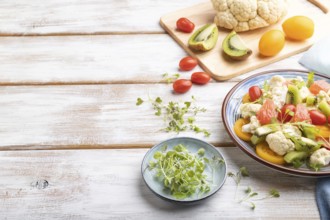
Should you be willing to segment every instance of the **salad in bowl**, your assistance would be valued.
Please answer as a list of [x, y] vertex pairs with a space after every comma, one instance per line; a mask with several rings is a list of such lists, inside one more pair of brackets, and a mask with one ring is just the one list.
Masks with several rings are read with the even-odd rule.
[[[286, 74], [282, 72], [276, 74], [276, 70], [267, 77], [267, 74], [262, 75], [261, 79], [256, 80], [252, 77], [246, 80], [249, 83], [241, 83], [228, 94], [224, 103], [222, 115], [227, 130], [236, 143], [246, 152], [256, 158], [261, 162], [272, 165], [273, 168], [283, 167], [279, 170], [287, 171], [285, 167], [295, 169], [302, 168], [307, 169], [312, 172], [319, 171], [328, 166], [330, 162], [330, 88], [329, 79], [313, 73]], [[229, 124], [228, 116], [232, 110], [236, 113]], [[250, 149], [246, 149], [248, 145]]]

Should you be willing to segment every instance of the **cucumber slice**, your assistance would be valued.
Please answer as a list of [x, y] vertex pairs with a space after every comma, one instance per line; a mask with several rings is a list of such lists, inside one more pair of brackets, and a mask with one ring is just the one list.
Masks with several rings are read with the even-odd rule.
[[298, 161], [299, 159], [299, 161], [304, 159], [307, 158], [308, 154], [307, 152], [299, 151], [292, 151], [288, 153], [284, 156], [284, 160], [288, 163], [290, 164], [294, 162], [294, 161]]
[[256, 145], [264, 141], [265, 141], [265, 136], [262, 136], [260, 137], [256, 135], [252, 135], [251, 140], [252, 144]]
[[324, 113], [327, 117], [330, 116], [330, 105], [324, 100], [322, 100], [319, 104], [318, 108], [320, 109], [322, 113]]
[[263, 136], [264, 136], [269, 134], [280, 130], [280, 126], [279, 125], [271, 124], [269, 125], [267, 125], [257, 128], [255, 134], [260, 137]]
[[307, 95], [306, 102], [307, 106], [314, 106], [316, 104], [317, 100], [315, 96], [309, 95], [308, 97]]

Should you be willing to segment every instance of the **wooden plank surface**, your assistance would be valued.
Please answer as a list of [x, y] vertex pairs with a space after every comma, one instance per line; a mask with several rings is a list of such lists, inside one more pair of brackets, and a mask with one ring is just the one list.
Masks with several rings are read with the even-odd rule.
[[109, 0], [97, 0], [93, 1], [87, 0], [74, 0], [70, 1], [62, 0], [48, 0], [46, 4], [43, 0], [30, 1], [18, 0], [13, 1], [9, 0], [0, 1], [0, 35], [23, 35], [44, 35], [89, 34], [102, 34], [121, 33], [125, 34], [132, 33], [164, 33], [158, 22], [160, 15], [201, 2], [201, 0], [172, 1], [152, 0], [127, 1]]
[[[157, 83], [162, 81], [162, 74], [166, 72], [171, 74], [179, 72], [183, 78], [189, 78], [191, 73], [195, 71], [203, 71], [198, 67], [191, 71], [183, 72], [178, 70], [178, 64], [180, 59], [187, 55], [168, 35], [102, 35], [100, 36], [69, 36], [47, 37], [4, 37], [0, 38], [0, 85], [74, 84], [119, 83]], [[288, 68], [299, 69], [305, 69], [297, 62], [302, 54], [297, 55], [253, 71], [230, 80], [236, 82], [241, 80], [254, 73], [267, 70]]]
[[[197, 29], [209, 23], [213, 23], [213, 20], [216, 13], [213, 8], [211, 1], [210, 1], [173, 12], [163, 16], [161, 19], [161, 24], [168, 33], [190, 54], [198, 60], [203, 69], [211, 74], [214, 79], [221, 81], [227, 80], [234, 77], [247, 72], [264, 66], [302, 52], [308, 49], [316, 41], [329, 34], [328, 24], [330, 21], [330, 14], [325, 14], [316, 7], [306, 7], [306, 3], [299, 0], [292, 0], [288, 2], [288, 14], [278, 23], [265, 28], [259, 29], [253, 31], [241, 32], [239, 34], [248, 47], [253, 51], [251, 56], [246, 60], [238, 62], [227, 58], [222, 52], [222, 43], [230, 31], [223, 29], [219, 29], [219, 37], [214, 49], [207, 52], [202, 53], [191, 50], [188, 45], [188, 41], [191, 35], [177, 30], [176, 25], [176, 21], [181, 17], [186, 17], [195, 23]], [[284, 48], [276, 56], [268, 57], [261, 56], [258, 52], [259, 41], [262, 35], [267, 31], [275, 29], [282, 30], [282, 24], [285, 19], [298, 15], [307, 16], [312, 19], [315, 25], [315, 30], [312, 38], [300, 42], [287, 40], [286, 39]]]
[[315, 179], [302, 178], [290, 176], [276, 172], [257, 163], [242, 153], [239, 149], [231, 147], [219, 149], [224, 155], [228, 162], [228, 171], [237, 172], [240, 166], [245, 166], [250, 172], [250, 177], [243, 178], [237, 191], [237, 200], [245, 195], [244, 190], [249, 186], [259, 193], [260, 197], [266, 196], [269, 189], [274, 188], [279, 190], [281, 198], [277, 198], [255, 201], [256, 208], [253, 212], [247, 204], [240, 204], [234, 199], [236, 186], [232, 178], [228, 178], [219, 192], [203, 203], [193, 206], [179, 206], [164, 201], [154, 195], [146, 186], [141, 177], [140, 165], [147, 149], [123, 150], [92, 150], [70, 151], [30, 151], [0, 152], [0, 189], [1, 219], [11, 220], [22, 219], [28, 220], [35, 219], [128, 219], [180, 219], [320, 219], [314, 197]]
[[[189, 98], [192, 94], [196, 96], [198, 105], [208, 108], [208, 113], [198, 118], [202, 127], [210, 129], [212, 135], [209, 139], [189, 132], [180, 135], [200, 138], [219, 146], [233, 146], [222, 125], [220, 111], [224, 96], [235, 83], [248, 76], [244, 75], [225, 83], [212, 83], [203, 87], [194, 86], [188, 94], [181, 96], [171, 95], [171, 85], [159, 84], [163, 72], [176, 73], [178, 61], [185, 55], [184, 51], [166, 35], [158, 23], [160, 16], [174, 10], [196, 4], [201, 0], [173, 1], [148, 0], [134, 1], [100, 0], [92, 1], [70, 1], [56, 0], [27, 2], [22, 0], [0, 1], [0, 115], [0, 167], [0, 219], [12, 220], [21, 219], [178, 219], [290, 219], [319, 219], [314, 197], [314, 179], [304, 179], [285, 175], [271, 170], [258, 164], [234, 147], [223, 147], [219, 149], [228, 160], [228, 170], [235, 172], [241, 166], [247, 166], [252, 177], [241, 183], [240, 194], [247, 186], [251, 186], [264, 196], [271, 187], [281, 191], [281, 198], [258, 201], [256, 210], [252, 211], [246, 206], [237, 204], [233, 199], [235, 187], [233, 180], [228, 179], [222, 189], [210, 200], [198, 206], [180, 207], [167, 203], [154, 196], [141, 179], [140, 164], [147, 149], [74, 150], [80, 148], [134, 148], [149, 147], [165, 139], [177, 135], [164, 133], [157, 130], [164, 125], [154, 114], [148, 105], [137, 107], [135, 103], [137, 97], [160, 96], [165, 100], [176, 100]], [[261, 69], [301, 68], [297, 62], [299, 55]], [[74, 149], [64, 151], [44, 149]], [[43, 149], [43, 151], [29, 151], [29, 149]], [[189, 71], [182, 76], [191, 76]], [[48, 37], [35, 37], [43, 34]]]
[[[74, 0], [70, 1], [62, 0], [48, 0], [46, 5], [42, 0], [31, 1], [17, 0], [13, 1], [9, 0], [4, 0], [0, 2], [0, 35], [11, 36], [16, 35], [20, 36], [33, 35], [50, 35], [83, 34], [107, 34], [152, 33], [164, 33], [164, 30], [159, 26], [158, 21], [161, 16], [173, 11], [207, 1], [208, 0], [165, 1], [159, 0], [120, 1], [116, 0], [93, 0], [95, 1], [84, 0], [78, 1]], [[316, 7], [304, 0], [299, 0], [306, 3], [306, 7]], [[323, 0], [322, 2], [327, 3], [327, 1]]]
[[221, 117], [221, 105], [227, 93], [235, 83], [216, 83], [203, 86], [194, 85], [190, 91], [183, 95], [176, 95], [172, 93], [172, 85], [162, 84], [149, 84], [77, 85], [55, 86], [0, 86], [0, 116], [0, 149], [35, 149], [35, 145], [41, 147], [37, 149], [84, 148], [112, 148], [149, 147], [165, 139], [176, 136], [176, 133], [168, 133], [159, 130], [165, 126], [162, 118], [155, 116], [150, 103], [146, 103], [141, 106], [136, 106], [136, 99], [140, 97], [148, 101], [148, 95], [153, 98], [160, 97], [166, 102], [178, 100], [189, 101], [192, 95], [197, 99], [196, 105], [207, 108], [207, 113], [202, 113], [196, 118], [198, 126], [210, 130], [211, 136], [207, 138], [200, 134], [189, 132], [180, 133], [180, 136], [192, 136], [204, 139], [218, 146], [232, 143], [224, 128]]

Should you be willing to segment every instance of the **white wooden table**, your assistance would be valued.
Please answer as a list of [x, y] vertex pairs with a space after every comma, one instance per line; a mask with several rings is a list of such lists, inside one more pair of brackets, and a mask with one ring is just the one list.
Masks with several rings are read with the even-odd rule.
[[[295, 177], [273, 171], [259, 164], [244, 154], [234, 145], [225, 131], [220, 113], [222, 102], [226, 93], [239, 81], [254, 73], [266, 70], [288, 68], [305, 69], [296, 62], [302, 54], [297, 55], [225, 82], [212, 82], [202, 87], [194, 87], [189, 93], [179, 96], [171, 94], [171, 86], [162, 81], [162, 73], [178, 73], [178, 61], [187, 54], [161, 29], [158, 23], [160, 15], [195, 4], [201, 0], [169, 1], [154, 0], [126, 1], [109, 0], [81, 1], [50, 0], [46, 1], [2, 0], [0, 4], [0, 141], [0, 219], [195, 219], [318, 219], [319, 215], [314, 197], [315, 179]], [[161, 200], [148, 189], [141, 178], [140, 167], [143, 156], [152, 145], [177, 135], [160, 131], [162, 123], [148, 106], [140, 107], [135, 106], [137, 96], [144, 98], [149, 95], [161, 97], [165, 100], [184, 100], [194, 94], [199, 104], [209, 110], [200, 119], [199, 124], [210, 130], [212, 135], [208, 138], [187, 131], [179, 135], [200, 138], [214, 144], [227, 159], [229, 171], [235, 172], [243, 165], [249, 169], [251, 176], [242, 180], [237, 195], [244, 195], [244, 189], [249, 186], [265, 196], [270, 188], [277, 188], [281, 194], [280, 198], [256, 201], [257, 208], [253, 211], [245, 204], [240, 204], [234, 199], [235, 183], [229, 177], [221, 190], [213, 197], [199, 205], [182, 207]], [[181, 75], [189, 78], [190, 72]]]

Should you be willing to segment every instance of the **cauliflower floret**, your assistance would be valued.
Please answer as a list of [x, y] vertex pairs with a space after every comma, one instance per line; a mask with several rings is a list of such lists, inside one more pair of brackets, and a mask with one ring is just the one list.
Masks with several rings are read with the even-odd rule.
[[276, 75], [272, 77], [269, 81], [269, 85], [270, 89], [277, 87], [284, 87], [282, 86], [286, 83], [286, 79], [283, 77], [279, 75]]
[[266, 140], [271, 150], [272, 150], [279, 155], [284, 155], [289, 152], [294, 150], [295, 148], [295, 147], [294, 143], [290, 140], [287, 139], [282, 132], [283, 131], [277, 131], [277, 132], [267, 135]]
[[251, 134], [255, 133], [255, 131], [257, 128], [261, 126], [256, 116], [251, 116], [250, 121], [250, 123], [248, 124], [243, 125], [242, 127], [242, 131], [248, 133], [253, 133]]
[[310, 163], [316, 165], [320, 165], [325, 166], [329, 164], [330, 160], [330, 151], [324, 148], [323, 148], [316, 150], [310, 157]]
[[236, 32], [252, 30], [255, 29], [268, 26], [277, 23], [287, 12], [287, 5], [286, 0], [211, 0], [214, 8], [217, 12], [214, 21], [218, 26], [226, 28], [235, 30]]
[[272, 88], [271, 92], [270, 92], [275, 105], [277, 107], [280, 109], [284, 105], [286, 101], [286, 97], [288, 89], [286, 86], [282, 86], [280, 87], [276, 87]]
[[304, 86], [299, 90], [299, 92], [300, 96], [303, 100], [307, 98], [307, 96], [311, 95], [311, 94], [308, 88]]
[[286, 84], [286, 80], [284, 77], [277, 75], [275, 75], [269, 80], [268, 85], [269, 87], [267, 91], [266, 92], [263, 88], [263, 93], [265, 97], [271, 98], [274, 102], [274, 103], [277, 108], [281, 108], [285, 103], [288, 89], [285, 85]]
[[329, 104], [330, 100], [330, 95], [326, 92], [322, 90], [318, 93], [317, 98], [318, 98], [318, 102], [321, 102], [322, 100], [326, 100]]
[[298, 127], [290, 125], [291, 124], [284, 124], [282, 129], [283, 133], [285, 133], [293, 137], [301, 137], [302, 134]]
[[243, 118], [246, 118], [256, 115], [256, 114], [260, 109], [263, 106], [259, 104], [247, 103], [245, 103], [240, 105], [240, 109], [239, 110]]

